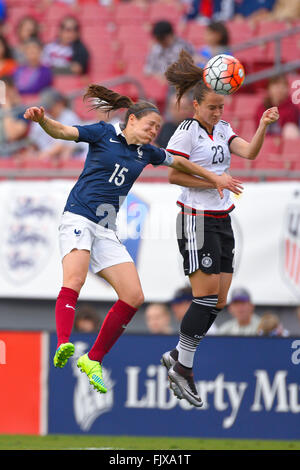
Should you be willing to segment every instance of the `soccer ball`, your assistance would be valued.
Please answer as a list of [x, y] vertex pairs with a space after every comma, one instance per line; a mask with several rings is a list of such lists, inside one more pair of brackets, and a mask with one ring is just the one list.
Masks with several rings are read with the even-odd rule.
[[227, 95], [231, 94], [237, 91], [243, 83], [245, 76], [244, 68], [238, 59], [232, 56], [224, 54], [220, 54], [211, 58], [205, 66], [203, 72], [203, 78], [206, 85], [218, 94]]

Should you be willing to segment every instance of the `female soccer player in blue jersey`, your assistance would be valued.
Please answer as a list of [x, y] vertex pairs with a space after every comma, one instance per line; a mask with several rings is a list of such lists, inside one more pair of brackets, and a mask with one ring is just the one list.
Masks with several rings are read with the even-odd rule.
[[196, 165], [177, 155], [173, 156], [164, 150], [151, 145], [161, 126], [161, 117], [156, 106], [148, 102], [135, 103], [129, 98], [97, 85], [89, 85], [85, 98], [97, 101], [96, 107], [107, 112], [123, 108], [128, 109], [123, 126], [109, 124], [102, 121], [91, 125], [79, 126], [66, 126], [45, 116], [43, 107], [32, 107], [27, 109], [24, 115], [27, 119], [37, 122], [52, 138], [89, 143], [89, 149], [83, 170], [68, 197], [59, 229], [59, 238], [63, 269], [63, 285], [57, 299], [55, 312], [58, 341], [54, 362], [55, 367], [64, 367], [68, 359], [74, 352], [74, 346], [69, 340], [73, 325], [76, 302], [81, 289], [86, 279], [89, 266], [112, 286], [118, 295], [118, 300], [107, 314], [95, 343], [89, 352], [79, 358], [77, 365], [89, 377], [90, 383], [99, 391], [105, 394], [106, 388], [103, 381], [101, 364], [104, 356], [110, 349], [122, 333], [144, 300], [138, 273], [131, 257], [124, 246], [117, 238], [115, 223], [120, 206], [133, 184], [147, 164], [158, 165], [167, 165], [175, 169], [204, 178], [217, 188], [222, 197], [224, 187], [238, 194], [242, 188], [240, 182], [225, 174], [219, 176]]
[[[225, 190], [223, 199], [219, 198], [213, 186], [208, 182], [187, 174], [180, 173], [175, 169], [171, 169], [169, 177], [170, 182], [183, 186], [183, 190], [177, 201], [180, 210], [177, 221], [178, 244], [183, 260], [184, 273], [189, 277], [193, 293], [193, 300], [181, 323], [179, 343], [174, 350], [166, 352], [162, 358], [162, 362], [168, 370], [169, 377], [172, 382], [171, 387], [179, 398], [184, 398], [197, 407], [202, 406], [202, 401], [197, 391], [193, 378], [193, 366], [194, 356], [198, 345], [213, 323], [217, 315], [227, 304], [227, 294], [232, 280], [234, 249], [234, 236], [231, 226], [230, 213], [234, 208], [229, 191]], [[178, 103], [184, 93], [192, 89], [194, 93], [194, 115], [192, 119], [187, 119], [180, 124], [168, 143], [167, 151], [174, 155], [185, 153], [188, 160], [218, 174], [228, 171], [232, 152], [241, 157], [252, 160], [258, 155], [264, 140], [267, 126], [279, 118], [278, 108], [270, 108], [262, 115], [259, 127], [249, 143], [234, 133], [229, 123], [221, 119], [224, 106], [224, 96], [217, 94], [206, 86], [203, 80], [203, 70], [195, 65], [191, 56], [187, 52], [182, 51], [177, 62], [170, 65], [166, 72], [166, 76], [170, 84], [177, 88]]]

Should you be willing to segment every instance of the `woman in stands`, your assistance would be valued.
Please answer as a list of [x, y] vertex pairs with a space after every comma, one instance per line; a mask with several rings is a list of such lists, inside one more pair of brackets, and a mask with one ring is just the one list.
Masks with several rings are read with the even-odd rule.
[[242, 191], [240, 182], [225, 174], [220, 176], [188, 161], [181, 156], [173, 156], [149, 143], [155, 139], [161, 124], [161, 117], [156, 106], [148, 102], [134, 103], [129, 97], [120, 95], [101, 86], [90, 84], [85, 97], [97, 102], [95, 106], [107, 112], [123, 108], [127, 108], [124, 126], [112, 125], [101, 121], [95, 124], [82, 126], [67, 126], [45, 116], [43, 107], [31, 107], [26, 110], [24, 117], [37, 122], [52, 138], [89, 143], [89, 149], [83, 171], [70, 193], [63, 214], [59, 232], [63, 271], [63, 286], [58, 296], [56, 307], [56, 320], [58, 343], [54, 361], [55, 367], [64, 367], [68, 359], [74, 352], [74, 346], [69, 340], [73, 325], [75, 308], [78, 296], [85, 281], [89, 267], [107, 281], [115, 290], [119, 299], [113, 306], [106, 317], [95, 343], [89, 353], [79, 358], [78, 367], [87, 374], [91, 383], [99, 391], [105, 394], [106, 388], [103, 382], [101, 364], [104, 356], [120, 336], [143, 301], [143, 293], [135, 265], [123, 244], [117, 239], [115, 222], [120, 206], [137, 178], [147, 164], [170, 166], [174, 169], [203, 177], [212, 183], [218, 190], [222, 197], [224, 187], [238, 194]]
[[[181, 323], [179, 343], [176, 348], [163, 355], [162, 362], [167, 369], [173, 390], [179, 398], [185, 398], [192, 404], [199, 407], [203, 405], [193, 379], [193, 360], [198, 345], [213, 323], [217, 315], [226, 305], [227, 294], [232, 280], [234, 249], [234, 237], [231, 226], [230, 213], [234, 208], [229, 191], [224, 191], [224, 198], [220, 199], [211, 184], [192, 175], [183, 174], [172, 168], [169, 175], [169, 182], [182, 186], [183, 190], [177, 202], [180, 208], [177, 221], [178, 241], [179, 249], [183, 257], [184, 272], [189, 278], [193, 293], [193, 300]], [[235, 134], [228, 122], [221, 120], [224, 106], [224, 96], [217, 94], [206, 86], [202, 77], [202, 69], [196, 66], [188, 53], [182, 51], [177, 62], [168, 67], [166, 74], [168, 82], [176, 87], [178, 104], [185, 92], [193, 89], [194, 97], [194, 115], [192, 119], [187, 119], [180, 124], [168, 143], [167, 151], [173, 155], [185, 155], [188, 160], [218, 174], [226, 172], [230, 165], [231, 152], [241, 157], [252, 160], [256, 158], [262, 146], [267, 127], [279, 118], [278, 109], [274, 107], [267, 110], [262, 114], [258, 128], [250, 143]]]

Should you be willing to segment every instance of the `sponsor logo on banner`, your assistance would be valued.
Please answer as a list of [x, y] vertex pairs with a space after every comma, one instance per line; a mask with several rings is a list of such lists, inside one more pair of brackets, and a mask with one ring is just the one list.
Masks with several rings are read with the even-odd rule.
[[[140, 366], [128, 366], [125, 371], [127, 379], [125, 408], [141, 409], [171, 410], [178, 407], [186, 411], [194, 410], [202, 412], [211, 408], [220, 413], [226, 411], [226, 415], [222, 417], [221, 425], [223, 429], [228, 429], [234, 426], [240, 411], [245, 407], [244, 402], [247, 389], [253, 384], [243, 381], [238, 382], [226, 379], [224, 373], [220, 373], [212, 380], [207, 381], [203, 380], [196, 383], [199, 393], [205, 405], [201, 408], [195, 408], [185, 400], [178, 400], [170, 389], [166, 371], [163, 366], [149, 365], [146, 369], [146, 379], [141, 378], [145, 375]], [[267, 370], [255, 370], [254, 375], [254, 392], [250, 402], [246, 399], [251, 413], [267, 412], [299, 414], [300, 409], [299, 384], [288, 382], [288, 370], [278, 370], [271, 379]], [[108, 389], [107, 394], [100, 394], [91, 389], [85, 376], [79, 372], [76, 366], [76, 360], [72, 358], [74, 373], [77, 379], [74, 391], [74, 413], [76, 421], [82, 431], [88, 431], [97, 418], [103, 414], [113, 410], [114, 403], [113, 382], [110, 376], [110, 371], [104, 369], [105, 379]], [[77, 342], [74, 346], [83, 353], [87, 347], [86, 343]]]
[[[148, 378], [142, 385], [140, 378], [141, 367], [126, 367], [127, 381], [127, 400], [124, 407], [131, 408], [153, 408], [169, 410], [178, 406], [184, 410], [196, 410], [201, 411], [209, 409], [212, 401], [216, 411], [223, 412], [227, 409], [227, 413], [222, 422], [222, 428], [227, 429], [233, 426], [241, 409], [246, 390], [250, 384], [246, 382], [226, 381], [224, 373], [218, 374], [215, 380], [197, 382], [196, 386], [205, 405], [201, 408], [195, 408], [185, 400], [178, 400], [169, 389], [169, 382], [167, 378], [165, 368], [161, 366], [149, 365], [146, 371]], [[271, 381], [267, 370], [256, 370], [254, 374], [255, 378], [255, 386], [254, 395], [251, 401], [250, 412], [272, 411], [288, 413], [300, 413], [299, 387], [298, 383], [288, 383], [287, 379], [288, 371], [279, 369]], [[146, 390], [143, 394], [140, 390]]]
[[53, 242], [53, 227], [55, 227], [55, 212], [51, 206], [51, 200], [47, 197], [26, 197], [22, 195], [18, 195], [11, 200], [11, 204], [8, 208], [6, 221], [3, 222], [2, 243], [2, 260], [3, 258], [2, 268], [5, 273], [7, 281], [14, 283], [23, 284], [37, 276], [47, 263]]
[[115, 384], [111, 377], [111, 371], [102, 367], [104, 381], [109, 390], [104, 394], [97, 393], [90, 384], [86, 374], [80, 372], [77, 366], [77, 361], [80, 356], [86, 353], [86, 351], [89, 345], [83, 342], [76, 342], [75, 344], [76, 354], [71, 359], [73, 373], [76, 379], [76, 384], [74, 390], [74, 397], [73, 401], [74, 405], [74, 415], [77, 423], [81, 430], [88, 431], [99, 416], [111, 410], [114, 404], [114, 393], [113, 388]]
[[287, 209], [286, 217], [284, 221], [284, 235], [283, 246], [282, 269], [285, 280], [293, 292], [300, 298], [300, 204], [291, 204]]

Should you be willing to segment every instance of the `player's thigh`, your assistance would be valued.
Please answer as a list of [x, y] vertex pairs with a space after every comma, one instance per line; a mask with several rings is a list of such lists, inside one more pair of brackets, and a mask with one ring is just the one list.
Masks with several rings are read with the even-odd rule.
[[215, 307], [221, 309], [225, 308], [227, 301], [228, 292], [232, 281], [233, 274], [231, 273], [227, 273], [221, 272], [220, 275], [219, 286], [218, 303]]
[[100, 272], [96, 273], [103, 278], [113, 287], [117, 294], [120, 300], [122, 300], [132, 306], [138, 308], [144, 301], [144, 297], [138, 273], [135, 266], [133, 262], [123, 262], [125, 263], [116, 264], [112, 266], [102, 269]]
[[87, 250], [74, 249], [66, 255], [65, 255], [62, 261], [63, 271], [63, 286], [71, 288], [79, 292], [85, 281], [88, 271], [90, 259], [90, 252]]

